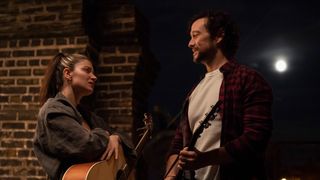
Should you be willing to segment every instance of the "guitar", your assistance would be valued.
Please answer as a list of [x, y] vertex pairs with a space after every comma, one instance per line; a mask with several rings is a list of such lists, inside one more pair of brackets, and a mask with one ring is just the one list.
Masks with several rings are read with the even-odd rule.
[[[73, 165], [67, 169], [63, 176], [62, 180], [105, 180], [109, 179], [118, 180], [134, 180], [134, 173], [131, 173], [133, 167], [127, 163], [122, 147], [120, 145], [118, 155], [118, 159], [114, 159], [114, 154], [108, 161], [104, 160], [96, 162], [85, 163]], [[143, 148], [148, 140], [151, 136], [152, 126], [152, 116], [146, 113], [144, 115], [144, 120], [145, 128], [139, 128], [145, 130], [140, 140], [136, 146], [135, 149], [137, 156], [137, 160], [141, 156]]]
[[[214, 120], [218, 113], [220, 109], [220, 105], [223, 103], [219, 100], [214, 106], [212, 104], [211, 108], [212, 108], [210, 112], [206, 114], [206, 116], [204, 120], [200, 121], [200, 124], [198, 128], [196, 129], [191, 138], [191, 140], [188, 146], [189, 151], [190, 150], [194, 150], [196, 142], [201, 135], [203, 131], [211, 125], [209, 121], [210, 121]], [[194, 175], [194, 171], [186, 170], [182, 170], [180, 169], [175, 179], [180, 180], [195, 180]], [[165, 177], [166, 177], [176, 164], [178, 162], [179, 156], [177, 156], [177, 157], [167, 172], [166, 171]]]

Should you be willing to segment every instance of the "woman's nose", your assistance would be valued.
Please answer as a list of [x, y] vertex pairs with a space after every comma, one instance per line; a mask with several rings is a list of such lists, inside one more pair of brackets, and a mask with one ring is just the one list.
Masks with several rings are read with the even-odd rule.
[[97, 78], [93, 73], [91, 77], [95, 82], [97, 79]]

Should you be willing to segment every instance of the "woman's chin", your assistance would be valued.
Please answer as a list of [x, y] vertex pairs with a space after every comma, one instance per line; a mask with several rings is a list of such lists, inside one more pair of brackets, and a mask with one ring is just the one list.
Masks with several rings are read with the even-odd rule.
[[84, 92], [84, 96], [88, 96], [92, 94], [94, 90], [95, 89], [87, 89], [85, 93]]

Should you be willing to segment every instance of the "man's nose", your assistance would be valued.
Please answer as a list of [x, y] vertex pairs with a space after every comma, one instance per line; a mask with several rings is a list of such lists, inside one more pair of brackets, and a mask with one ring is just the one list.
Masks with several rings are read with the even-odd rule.
[[194, 40], [191, 38], [188, 44], [188, 46], [189, 48], [193, 48], [194, 46]]

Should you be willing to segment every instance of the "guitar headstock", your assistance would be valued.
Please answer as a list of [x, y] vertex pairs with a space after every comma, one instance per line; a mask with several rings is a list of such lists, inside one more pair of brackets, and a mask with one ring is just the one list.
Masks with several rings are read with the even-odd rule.
[[150, 113], [144, 113], [144, 117], [143, 121], [144, 123], [144, 127], [138, 128], [137, 131], [141, 131], [145, 132], [139, 135], [141, 136], [147, 132], [151, 134], [151, 133], [153, 129], [153, 124], [152, 117]]
[[144, 119], [143, 119], [145, 126], [145, 128], [151, 131], [152, 131], [153, 127], [152, 115], [149, 113], [144, 113]]
[[205, 114], [205, 119], [199, 122], [200, 124], [196, 130], [195, 131], [190, 142], [189, 147], [189, 148], [193, 148], [196, 142], [196, 141], [201, 135], [204, 129], [208, 128], [211, 124], [212, 123], [208, 122], [214, 120], [218, 113], [220, 109], [220, 105], [222, 104], [222, 101], [219, 100], [214, 106], [210, 106], [211, 108], [210, 112]]
[[[212, 113], [205, 113], [205, 118], [207, 118], [207, 121], [202, 120], [200, 121], [199, 122], [200, 126], [202, 126], [206, 129], [207, 128], [211, 125], [210, 121], [213, 121], [218, 114], [219, 108], [219, 107]], [[211, 110], [214, 106], [215, 105], [213, 105], [210, 106], [210, 112]]]

